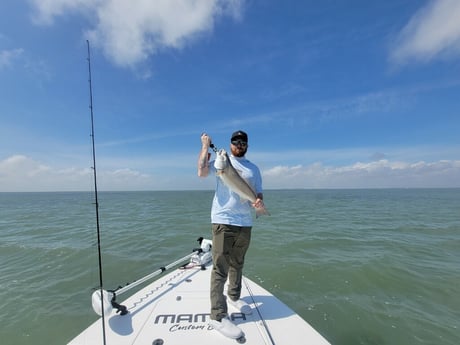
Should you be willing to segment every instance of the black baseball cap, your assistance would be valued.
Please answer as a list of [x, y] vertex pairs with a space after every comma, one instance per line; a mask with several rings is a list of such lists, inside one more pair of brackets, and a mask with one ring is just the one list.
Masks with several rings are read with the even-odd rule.
[[235, 132], [234, 132], [231, 137], [231, 141], [235, 140], [240, 139], [246, 142], [248, 142], [248, 136], [244, 131], [240, 130], [239, 130]]

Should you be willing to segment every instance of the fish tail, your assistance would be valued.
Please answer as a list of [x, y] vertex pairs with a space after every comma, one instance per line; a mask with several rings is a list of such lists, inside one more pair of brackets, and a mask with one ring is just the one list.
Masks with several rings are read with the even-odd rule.
[[257, 218], [262, 215], [270, 215], [270, 214], [266, 209], [265, 207], [260, 207], [262, 208], [256, 208], [256, 218]]

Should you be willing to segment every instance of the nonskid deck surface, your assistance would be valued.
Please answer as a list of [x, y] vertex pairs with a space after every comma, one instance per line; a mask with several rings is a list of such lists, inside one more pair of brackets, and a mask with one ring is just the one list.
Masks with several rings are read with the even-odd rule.
[[[205, 270], [195, 267], [187, 269], [177, 269], [150, 284], [123, 302], [130, 312], [124, 316], [113, 312], [106, 316], [106, 343], [112, 345], [142, 344], [149, 345], [180, 345], [187, 344], [214, 345], [237, 344], [238, 341], [224, 337], [208, 325], [210, 308], [209, 291], [210, 273], [212, 266], [208, 265]], [[274, 296], [248, 278], [243, 277], [243, 286], [241, 298], [253, 308], [252, 315], [244, 315], [229, 305], [229, 317], [243, 330], [245, 337], [238, 342], [253, 345], [272, 344], [292, 344], [293, 339], [299, 344], [323, 345], [330, 344], [304, 320]], [[101, 318], [74, 339], [68, 344], [103, 344]]]

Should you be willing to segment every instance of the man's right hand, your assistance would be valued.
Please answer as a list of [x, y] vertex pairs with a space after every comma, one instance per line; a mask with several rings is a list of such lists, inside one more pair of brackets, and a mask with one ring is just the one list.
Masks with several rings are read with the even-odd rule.
[[211, 145], [211, 138], [205, 133], [204, 132], [201, 136], [202, 148], [205, 149], [209, 149], [209, 148]]

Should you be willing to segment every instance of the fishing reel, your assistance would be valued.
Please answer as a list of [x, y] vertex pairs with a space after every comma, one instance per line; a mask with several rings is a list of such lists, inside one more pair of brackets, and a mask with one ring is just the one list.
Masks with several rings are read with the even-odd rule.
[[212, 255], [211, 251], [212, 245], [212, 241], [208, 239], [203, 239], [205, 238], [201, 237], [196, 240], [200, 243], [200, 248], [196, 248], [193, 250], [195, 253], [191, 258], [190, 263], [193, 264], [201, 266], [202, 269], [205, 269], [205, 265], [208, 263], [212, 260]]

